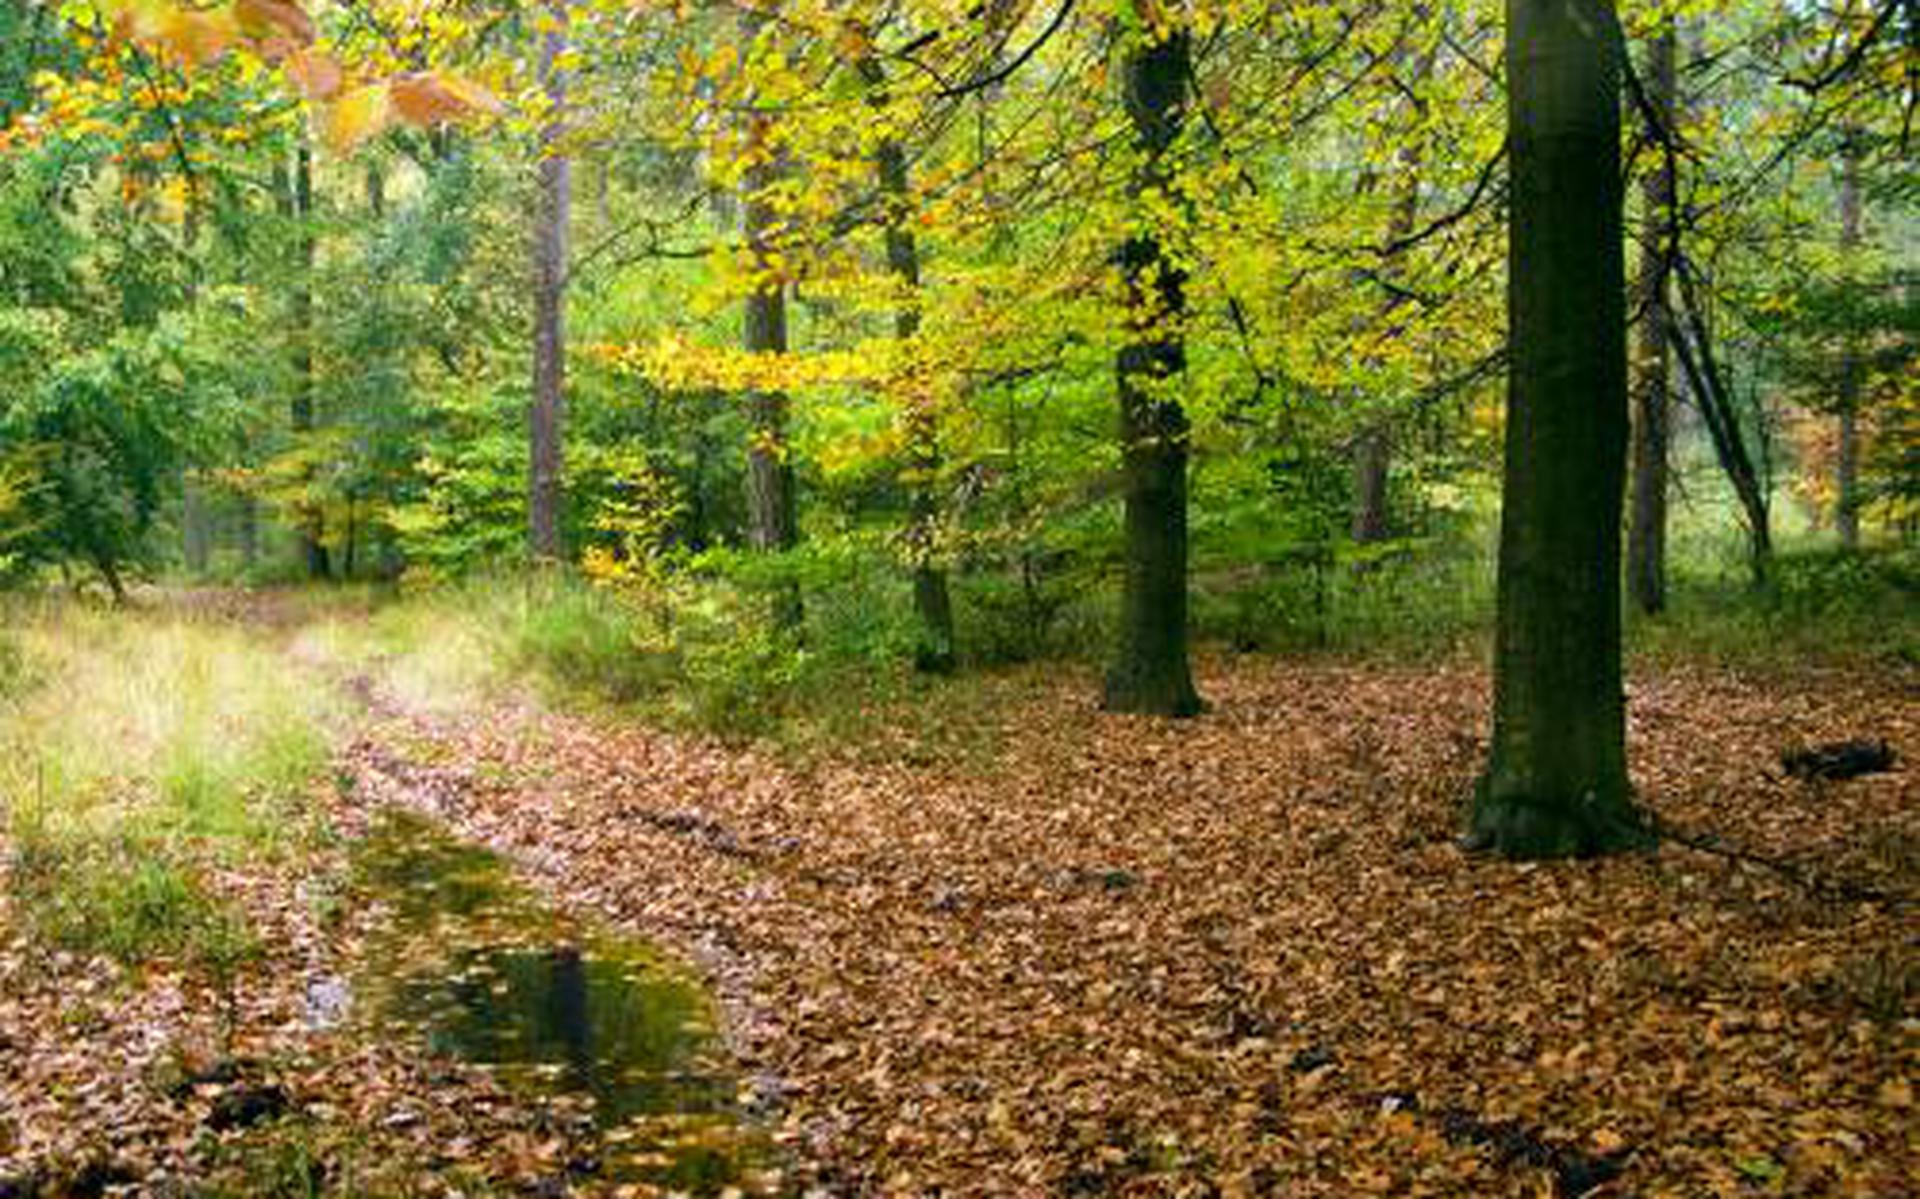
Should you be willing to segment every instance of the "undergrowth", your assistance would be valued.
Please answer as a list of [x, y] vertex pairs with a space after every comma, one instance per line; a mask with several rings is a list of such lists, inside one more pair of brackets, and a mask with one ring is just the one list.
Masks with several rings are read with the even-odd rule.
[[[332, 656], [377, 667], [405, 704], [426, 710], [473, 706], [528, 687], [556, 705], [611, 708], [661, 724], [814, 751], [960, 756], [997, 730], [996, 709], [1009, 693], [1070, 669], [1094, 676], [1104, 663], [1115, 582], [1097, 565], [1059, 556], [1022, 574], [959, 572], [952, 578], [963, 663], [957, 678], [918, 676], [911, 667], [912, 610], [905, 573], [885, 555], [836, 549], [765, 559], [715, 553], [650, 585], [611, 587], [563, 574], [485, 577], [412, 596], [326, 628]], [[1254, 570], [1195, 574], [1192, 601], [1195, 648], [1248, 653], [1323, 654], [1402, 663], [1488, 654], [1494, 611], [1494, 562], [1488, 537], [1463, 535], [1378, 547], [1361, 556], [1285, 559]], [[1754, 669], [1918, 660], [1915, 555], [1903, 549], [1860, 554], [1799, 550], [1781, 554], [1768, 588], [1750, 587], [1738, 562], [1692, 558], [1673, 563], [1670, 612], [1656, 619], [1629, 617], [1627, 646], [1633, 670], [1701, 660]], [[798, 630], [780, 631], [771, 620], [775, 590], [789, 581], [801, 584], [805, 619]]]

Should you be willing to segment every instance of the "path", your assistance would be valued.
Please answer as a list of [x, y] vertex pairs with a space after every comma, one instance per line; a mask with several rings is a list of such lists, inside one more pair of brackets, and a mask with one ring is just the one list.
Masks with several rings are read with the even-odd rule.
[[[1475, 671], [1284, 665], [1250, 659], [1209, 670], [1210, 717], [1178, 726], [1099, 715], [1076, 687], [1034, 681], [997, 730], [1003, 748], [983, 767], [852, 764], [793, 771], [767, 757], [689, 738], [521, 708], [439, 719], [387, 709], [347, 759], [372, 790], [400, 788], [467, 836], [507, 852], [554, 893], [687, 953], [724, 995], [734, 1045], [805, 1176], [837, 1192], [971, 1190], [1047, 1193], [1532, 1194], [1543, 1177], [1572, 1194], [1623, 1165], [1628, 1191], [1696, 1193], [1784, 1177], [1805, 1193], [1895, 1194], [1920, 1166], [1910, 1137], [1914, 950], [1910, 920], [1880, 904], [1826, 902], [1773, 875], [1678, 849], [1604, 863], [1520, 868], [1463, 856], [1453, 844], [1454, 813], [1478, 760], [1485, 685]], [[1906, 773], [1815, 789], [1765, 780], [1760, 770], [1789, 740], [1866, 732], [1920, 745], [1903, 682], [1817, 678], [1786, 686], [1680, 671], [1638, 684], [1633, 700], [1638, 783], [1667, 819], [1913, 893], [1920, 831]]]

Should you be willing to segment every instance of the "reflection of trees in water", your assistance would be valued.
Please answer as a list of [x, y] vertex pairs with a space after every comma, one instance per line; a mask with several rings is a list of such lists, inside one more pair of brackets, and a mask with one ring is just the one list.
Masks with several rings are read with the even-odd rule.
[[581, 1084], [593, 1085], [594, 1062], [587, 973], [579, 950], [571, 945], [550, 949], [547, 958], [550, 974], [548, 1001], [549, 1023], [565, 1050], [565, 1059]]

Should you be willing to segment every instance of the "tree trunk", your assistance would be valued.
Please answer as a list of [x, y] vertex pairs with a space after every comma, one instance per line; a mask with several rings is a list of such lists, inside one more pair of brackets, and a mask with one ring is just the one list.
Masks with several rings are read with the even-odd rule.
[[[1851, 328], [1846, 331], [1839, 383], [1835, 523], [1842, 546], [1854, 550], [1859, 543], [1858, 495], [1859, 447], [1857, 412], [1860, 395], [1862, 366], [1857, 337]], [[1853, 135], [1843, 139], [1840, 191], [1840, 248], [1844, 260], [1850, 269], [1861, 239], [1861, 204], [1858, 147]]]
[[1632, 444], [1632, 489], [1628, 543], [1629, 588], [1636, 606], [1646, 615], [1658, 615], [1666, 607], [1666, 548], [1669, 478], [1670, 402], [1668, 277], [1676, 186], [1672, 140], [1675, 135], [1676, 50], [1673, 24], [1668, 20], [1652, 43], [1645, 78], [1647, 100], [1660, 127], [1647, 130], [1659, 163], [1642, 179], [1643, 216], [1637, 289], [1640, 314], [1635, 362], [1638, 371]]
[[1507, 0], [1507, 71], [1511, 179], [1508, 305], [1510, 349], [1494, 678], [1494, 724], [1490, 758], [1472, 809], [1469, 843], [1515, 857], [1589, 855], [1640, 843], [1643, 825], [1631, 802], [1626, 766], [1620, 619], [1620, 542], [1628, 426], [1619, 97], [1623, 44], [1612, 0]]
[[1722, 469], [1734, 490], [1749, 531], [1749, 564], [1754, 586], [1765, 586], [1771, 573], [1771, 547], [1769, 489], [1758, 465], [1766, 460], [1764, 442], [1759, 460], [1748, 446], [1734, 395], [1720, 366], [1693, 267], [1684, 256], [1676, 256], [1669, 264], [1671, 281], [1675, 286], [1669, 309], [1669, 347], [1685, 376]]
[[239, 548], [243, 568], [250, 571], [256, 566], [258, 557], [258, 506], [253, 494], [243, 494], [239, 500]]
[[[1353, 447], [1353, 500], [1350, 527], [1352, 541], [1364, 545], [1387, 540], [1391, 533], [1389, 486], [1393, 445], [1391, 428], [1386, 418], [1377, 418], [1362, 431]], [[1419, 213], [1422, 152], [1417, 142], [1404, 147], [1398, 156], [1399, 188], [1387, 232], [1388, 251], [1381, 266], [1383, 277], [1392, 278], [1407, 251], [1403, 244], [1413, 235]], [[1394, 53], [1395, 73], [1410, 68], [1413, 79], [1407, 94], [1417, 98], [1419, 84], [1433, 70], [1434, 52], [1427, 48], [1411, 58], [1404, 50]], [[1388, 317], [1405, 302], [1404, 293], [1391, 292], [1384, 305]], [[1416, 98], [1410, 101], [1416, 120], [1426, 115], [1426, 101]], [[1424, 8], [1417, 10], [1424, 19]]]
[[184, 560], [188, 572], [196, 578], [205, 577], [210, 564], [212, 536], [212, 518], [202, 486], [190, 477], [182, 483], [182, 524]]
[[559, 562], [564, 556], [560, 519], [563, 500], [563, 433], [565, 402], [565, 337], [564, 318], [570, 207], [570, 161], [559, 144], [565, 133], [566, 73], [557, 60], [567, 47], [568, 10], [564, 0], [557, 0], [546, 8], [553, 25], [542, 36], [537, 72], [550, 107], [540, 138], [539, 184], [533, 248], [535, 317], [533, 334], [532, 393], [529, 415], [529, 547], [535, 564]]
[[[743, 179], [742, 210], [743, 232], [755, 274], [754, 288], [746, 298], [743, 325], [743, 348], [752, 355], [782, 355], [789, 349], [784, 279], [771, 261], [773, 236], [779, 219], [767, 193], [780, 180], [780, 153], [768, 145], [772, 135], [770, 118], [755, 110], [747, 115], [753, 159]], [[794, 471], [787, 440], [788, 398], [782, 390], [757, 387], [748, 397], [752, 430], [746, 471], [749, 545], [759, 552], [781, 552], [796, 546], [798, 537]], [[776, 594], [773, 615], [777, 628], [797, 631], [805, 615], [796, 581], [783, 584]], [[748, 9], [741, 22], [744, 39], [750, 46], [766, 17]]]
[[[895, 332], [907, 364], [901, 391], [905, 412], [908, 465], [909, 515], [905, 538], [912, 565], [915, 609], [919, 625], [914, 653], [915, 668], [930, 673], [950, 673], [955, 665], [955, 639], [952, 608], [946, 571], [939, 564], [936, 545], [940, 519], [938, 486], [941, 458], [937, 415], [918, 356], [917, 339], [921, 325], [920, 264], [917, 242], [911, 228], [911, 205], [907, 156], [897, 138], [886, 137], [876, 151], [877, 176], [886, 201], [885, 248], [888, 266], [902, 292], [895, 318]], [[869, 56], [858, 63], [859, 72], [871, 91], [870, 102], [878, 109], [885, 110], [885, 78], [877, 61]]]
[[[316, 230], [313, 223], [314, 209], [311, 148], [303, 136], [295, 152], [290, 208], [296, 221], [297, 276], [292, 292], [295, 388], [290, 407], [290, 425], [297, 441], [315, 428], [314, 321], [313, 279], [316, 267]], [[324, 508], [312, 494], [311, 472], [302, 482], [305, 494], [294, 514], [299, 547], [309, 580], [325, 580], [331, 576], [329, 553], [324, 541]]]
[[[1125, 499], [1125, 570], [1118, 656], [1106, 679], [1104, 705], [1108, 710], [1184, 717], [1198, 714], [1203, 706], [1192, 681], [1188, 657], [1187, 596], [1188, 547], [1187, 494], [1188, 424], [1175, 391], [1185, 371], [1185, 272], [1163, 243], [1153, 205], [1142, 204], [1136, 214], [1137, 226], [1119, 250], [1129, 309], [1126, 336], [1116, 362]], [[1167, 157], [1182, 129], [1190, 73], [1190, 42], [1187, 30], [1154, 31], [1141, 4], [1142, 40], [1128, 49], [1122, 71], [1125, 104], [1142, 161], [1135, 182], [1139, 195], [1163, 192], [1171, 177]]]

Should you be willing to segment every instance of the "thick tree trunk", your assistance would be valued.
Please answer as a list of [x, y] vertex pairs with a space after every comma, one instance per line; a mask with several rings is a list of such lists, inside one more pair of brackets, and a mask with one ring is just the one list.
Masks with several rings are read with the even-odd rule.
[[541, 155], [533, 250], [535, 306], [532, 365], [532, 393], [529, 414], [529, 549], [535, 563], [556, 563], [564, 557], [560, 515], [563, 502], [563, 438], [565, 403], [565, 336], [564, 317], [570, 208], [570, 163], [560, 143], [565, 133], [566, 72], [557, 60], [566, 49], [567, 6], [563, 0], [547, 6], [552, 25], [543, 35], [539, 55], [539, 78], [551, 109], [541, 133]]
[[1494, 677], [1494, 724], [1490, 758], [1471, 812], [1470, 843], [1516, 857], [1588, 855], [1633, 845], [1644, 836], [1627, 783], [1620, 635], [1620, 540], [1628, 425], [1619, 100], [1623, 44], [1612, 0], [1507, 0], [1507, 62], [1511, 197], [1508, 300], [1510, 355]]
[[1628, 541], [1628, 584], [1635, 605], [1646, 615], [1658, 615], [1666, 607], [1666, 550], [1669, 482], [1670, 398], [1668, 277], [1675, 197], [1674, 156], [1668, 144], [1675, 130], [1676, 49], [1673, 25], [1668, 21], [1651, 44], [1645, 74], [1646, 97], [1659, 127], [1647, 131], [1658, 161], [1642, 180], [1643, 219], [1636, 290], [1640, 314], [1635, 360], [1637, 373], [1632, 444], [1632, 486]]
[[[1108, 710], [1175, 716], [1195, 716], [1203, 706], [1192, 681], [1188, 656], [1187, 420], [1175, 389], [1185, 371], [1185, 272], [1164, 245], [1150, 206], [1142, 205], [1138, 226], [1119, 250], [1129, 305], [1127, 340], [1116, 358], [1125, 501], [1126, 551], [1118, 656], [1106, 679], [1104, 705]], [[1124, 100], [1142, 162], [1135, 185], [1142, 195], [1165, 190], [1170, 173], [1166, 159], [1182, 128], [1190, 73], [1190, 40], [1184, 27], [1159, 35], [1148, 31], [1128, 52], [1123, 67]]]
[[[1839, 378], [1835, 524], [1842, 546], [1852, 549], [1859, 545], [1859, 444], [1857, 416], [1861, 384], [1862, 366], [1857, 337], [1848, 329]], [[1840, 212], [1840, 245], [1843, 256], [1850, 265], [1861, 238], [1861, 204], [1858, 149], [1851, 135], [1844, 140], [1839, 200]]]
[[[290, 206], [296, 221], [297, 276], [292, 294], [295, 388], [290, 407], [290, 426], [297, 440], [315, 428], [314, 319], [313, 279], [316, 268], [316, 230], [313, 223], [314, 208], [311, 148], [303, 137], [295, 153]], [[299, 547], [309, 579], [326, 580], [331, 574], [329, 553], [324, 541], [324, 507], [309, 493], [294, 513]], [[303, 481], [310, 490], [311, 479]]]

